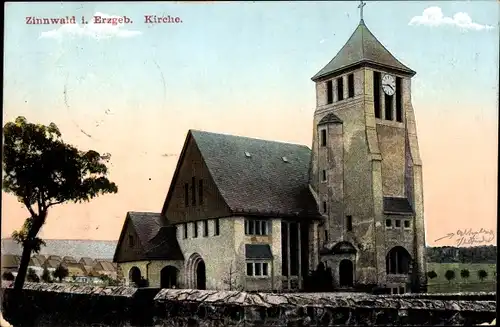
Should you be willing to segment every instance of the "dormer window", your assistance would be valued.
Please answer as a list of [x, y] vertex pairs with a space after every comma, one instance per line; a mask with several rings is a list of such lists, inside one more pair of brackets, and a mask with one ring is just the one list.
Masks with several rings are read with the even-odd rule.
[[321, 146], [326, 146], [326, 129], [322, 129], [321, 132], [321, 136], [320, 143], [321, 141]]
[[332, 80], [330, 80], [326, 82], [327, 101], [327, 104], [329, 104], [333, 103], [333, 84]]
[[338, 101], [340, 101], [344, 99], [343, 91], [344, 87], [343, 82], [343, 77], [339, 77], [338, 79], [337, 77], [337, 97]]

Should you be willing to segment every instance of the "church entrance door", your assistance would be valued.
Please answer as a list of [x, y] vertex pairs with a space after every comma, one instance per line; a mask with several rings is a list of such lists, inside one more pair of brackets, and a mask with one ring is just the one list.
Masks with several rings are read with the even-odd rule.
[[178, 269], [172, 266], [166, 266], [161, 270], [160, 275], [160, 287], [163, 288], [175, 288], [177, 287], [177, 283]]
[[205, 290], [206, 288], [206, 269], [205, 264], [203, 260], [200, 260], [197, 265], [196, 270], [196, 288], [201, 290]]
[[342, 287], [352, 287], [353, 285], [353, 274], [354, 272], [353, 265], [352, 261], [345, 259], [340, 262], [339, 267], [339, 285]]

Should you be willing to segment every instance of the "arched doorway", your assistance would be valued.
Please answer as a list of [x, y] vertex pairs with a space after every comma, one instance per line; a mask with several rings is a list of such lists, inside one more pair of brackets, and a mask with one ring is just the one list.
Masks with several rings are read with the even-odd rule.
[[205, 264], [203, 260], [202, 260], [198, 262], [196, 269], [196, 288], [201, 290], [205, 290], [206, 288], [206, 269]]
[[129, 274], [129, 285], [131, 285], [138, 286], [141, 280], [141, 272], [139, 268], [135, 266], [134, 266], [130, 269]]
[[187, 273], [186, 274], [186, 284], [188, 288], [195, 289], [206, 289], [206, 266], [201, 256], [197, 253], [193, 253], [186, 262], [185, 268]]
[[353, 272], [354, 274], [353, 264], [351, 260], [350, 260], [345, 259], [340, 262], [339, 267], [339, 285], [342, 287], [352, 287], [353, 285]]
[[160, 275], [160, 287], [163, 288], [175, 288], [177, 287], [178, 269], [172, 266], [166, 266], [161, 270]]
[[407, 250], [400, 246], [396, 246], [389, 251], [386, 258], [386, 266], [387, 274], [410, 274], [410, 269], [411, 257]]

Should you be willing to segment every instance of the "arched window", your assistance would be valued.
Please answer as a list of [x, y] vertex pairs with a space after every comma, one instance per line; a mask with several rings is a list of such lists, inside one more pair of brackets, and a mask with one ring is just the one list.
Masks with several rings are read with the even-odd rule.
[[395, 246], [397, 247], [392, 248], [387, 255], [386, 260], [386, 266], [387, 274], [410, 274], [410, 267], [411, 257], [407, 250], [400, 246]]

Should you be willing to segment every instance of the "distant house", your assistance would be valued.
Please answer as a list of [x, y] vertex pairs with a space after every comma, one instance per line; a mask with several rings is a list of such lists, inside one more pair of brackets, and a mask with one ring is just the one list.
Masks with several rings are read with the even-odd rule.
[[96, 262], [92, 268], [93, 275], [105, 275], [113, 279], [117, 279], [117, 266], [112, 263], [113, 262], [102, 260], [96, 260]]
[[76, 259], [74, 257], [70, 256], [65, 256], [62, 260], [62, 262], [67, 263], [77, 263]]
[[41, 254], [36, 254], [31, 258], [35, 258], [41, 263], [39, 264], [43, 265], [47, 259], [47, 257]]
[[95, 263], [94, 259], [87, 257], [82, 257], [79, 261], [79, 263], [83, 264], [84, 266], [88, 266], [92, 267]]
[[61, 264], [61, 261], [56, 259], [52, 259], [49, 257], [50, 258], [46, 260], [44, 264], [44, 268], [46, 267], [50, 272], [54, 272], [57, 267]]
[[72, 277], [85, 276], [87, 275], [87, 272], [84, 266], [80, 263], [75, 262], [73, 263], [70, 262], [70, 263], [63, 262], [63, 266], [67, 268], [68, 270], [68, 277]]
[[6, 254], [1, 256], [1, 268], [2, 272], [5, 271], [17, 272], [18, 268], [20, 264], [20, 256], [16, 255]]
[[39, 257], [34, 256], [30, 258], [29, 267], [42, 267], [43, 269], [43, 264], [45, 260], [43, 261], [41, 261]]

